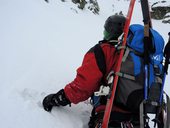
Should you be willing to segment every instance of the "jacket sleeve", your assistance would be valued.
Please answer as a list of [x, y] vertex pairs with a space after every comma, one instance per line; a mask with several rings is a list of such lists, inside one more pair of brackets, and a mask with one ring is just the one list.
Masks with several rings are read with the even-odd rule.
[[77, 69], [77, 74], [75, 80], [70, 83], [66, 85], [64, 89], [66, 96], [72, 103], [76, 104], [82, 101], [87, 100], [91, 95], [92, 97], [93, 92], [97, 91], [99, 88], [99, 84], [103, 75], [102, 74], [98, 67], [93, 50], [91, 49], [84, 57], [82, 65]]

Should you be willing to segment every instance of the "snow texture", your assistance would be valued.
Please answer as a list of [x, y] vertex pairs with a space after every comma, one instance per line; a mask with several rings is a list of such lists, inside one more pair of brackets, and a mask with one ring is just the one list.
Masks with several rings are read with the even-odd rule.
[[[59, 0], [49, 0], [49, 4], [42, 0], [1, 0], [0, 9], [0, 61], [1, 59], [0, 68], [0, 103], [1, 101], [0, 110], [0, 128], [87, 128], [90, 112], [92, 108], [88, 101], [83, 102], [76, 105], [72, 105], [72, 107], [64, 107], [54, 108], [51, 113], [49, 113], [43, 110], [41, 102], [46, 95], [50, 93], [55, 93], [73, 80], [76, 74], [76, 70], [81, 64], [84, 54], [101, 39], [103, 38], [103, 25], [107, 17], [117, 12], [121, 11], [126, 15], [128, 10], [129, 1], [125, 0], [114, 1], [112, 0], [98, 0], [100, 8], [100, 15], [95, 15], [87, 9], [81, 10], [77, 9], [77, 5], [73, 4], [68, 0], [66, 2], [62, 2]], [[153, 27], [161, 33], [167, 43], [168, 38], [167, 34], [170, 29], [170, 25], [164, 24], [159, 21], [153, 20]], [[136, 2], [134, 13], [132, 19], [132, 23], [138, 23], [143, 24], [142, 22], [141, 11], [139, 2]], [[167, 81], [165, 87], [169, 95], [170, 93], [169, 80], [169, 76], [167, 76]]]

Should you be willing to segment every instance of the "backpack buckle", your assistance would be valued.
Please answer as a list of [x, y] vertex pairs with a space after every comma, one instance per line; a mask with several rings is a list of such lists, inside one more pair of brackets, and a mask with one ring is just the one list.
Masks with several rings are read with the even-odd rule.
[[105, 96], [109, 95], [110, 91], [110, 86], [113, 82], [115, 73], [113, 72], [115, 71], [111, 71], [108, 75], [106, 79], [107, 79], [107, 86], [105, 85], [101, 85], [99, 91], [95, 92], [94, 93], [95, 96]]
[[94, 93], [95, 96], [104, 96], [108, 95], [110, 91], [110, 87], [108, 86], [101, 85], [99, 91], [95, 92]]
[[109, 85], [111, 85], [113, 82], [115, 73], [113, 72], [115, 71], [111, 71], [108, 75], [107, 78], [106, 78], [108, 82], [106, 83]]

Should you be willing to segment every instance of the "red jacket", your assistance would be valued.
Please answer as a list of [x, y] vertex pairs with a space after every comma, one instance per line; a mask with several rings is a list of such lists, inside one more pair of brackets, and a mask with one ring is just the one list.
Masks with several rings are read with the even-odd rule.
[[93, 48], [86, 53], [82, 64], [77, 70], [77, 75], [75, 79], [70, 83], [66, 85], [64, 89], [66, 96], [71, 102], [72, 103], [76, 104], [82, 101], [84, 101], [91, 97], [94, 92], [99, 90], [101, 80], [104, 78], [105, 81], [107, 76], [107, 74], [112, 70], [110, 69], [115, 69], [116, 63], [115, 63], [118, 57], [117, 52], [115, 52], [115, 47], [107, 43], [104, 43], [100, 45], [104, 53], [106, 66], [106, 73], [103, 77], [103, 75], [98, 66], [96, 60]]

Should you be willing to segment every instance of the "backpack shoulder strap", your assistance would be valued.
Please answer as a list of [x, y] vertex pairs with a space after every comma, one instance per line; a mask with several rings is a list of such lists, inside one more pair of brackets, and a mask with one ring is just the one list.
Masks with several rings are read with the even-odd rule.
[[101, 43], [99, 43], [95, 45], [94, 48], [94, 52], [97, 64], [99, 68], [103, 75], [105, 75], [106, 71], [106, 65], [105, 56], [103, 51], [101, 47]]

